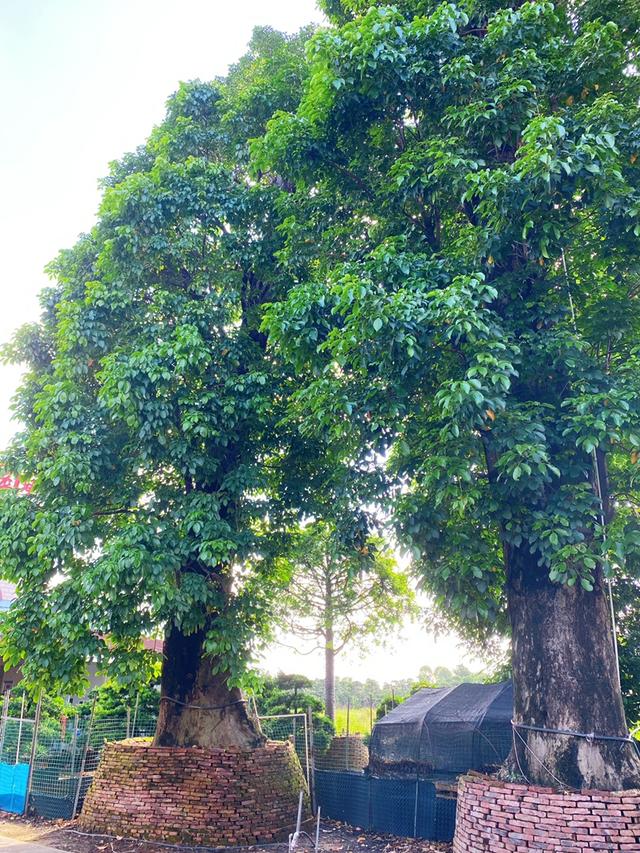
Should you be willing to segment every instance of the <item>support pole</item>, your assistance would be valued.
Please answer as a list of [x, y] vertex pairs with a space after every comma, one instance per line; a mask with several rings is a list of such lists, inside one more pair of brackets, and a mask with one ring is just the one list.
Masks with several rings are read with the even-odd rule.
[[0, 761], [2, 761], [8, 718], [8, 712], [11, 693], [11, 689], [7, 689], [4, 693], [2, 711], [2, 718], [0, 732]]
[[304, 727], [304, 742], [305, 764], [306, 773], [307, 781], [309, 787], [309, 791], [311, 791], [309, 752], [309, 731], [307, 715], [303, 715]]
[[83, 778], [88, 750], [90, 745], [90, 740], [93, 726], [96, 702], [96, 697], [94, 697], [87, 733], [87, 737], [79, 771], [78, 782], [75, 795], [72, 814], [72, 819], [75, 818], [77, 812]]
[[71, 774], [73, 775], [76, 770], [77, 737], [79, 722], [79, 718], [77, 714], [74, 717], [73, 726], [74, 726], [72, 734], [71, 747]]
[[136, 724], [137, 722], [139, 707], [140, 694], [138, 693], [136, 696], [136, 700], [135, 704], [131, 737], [135, 737]]
[[350, 699], [347, 700], [346, 725], [345, 752], [345, 770], [349, 770], [349, 748], [350, 726]]
[[36, 754], [41, 714], [42, 698], [41, 693], [37, 703], [35, 714], [34, 725], [30, 755], [27, 788], [25, 799], [25, 803], [23, 811], [23, 815], [27, 815], [32, 785], [34, 767], [36, 758]]
[[309, 762], [309, 774], [308, 779], [310, 798], [312, 813], [315, 813], [317, 808], [315, 780], [315, 757], [314, 736], [312, 708], [308, 706], [307, 713], [307, 727]]
[[26, 691], [22, 697], [20, 716], [16, 748], [16, 752], [15, 765], [19, 764], [19, 755], [21, 743], [24, 717], [26, 697]]

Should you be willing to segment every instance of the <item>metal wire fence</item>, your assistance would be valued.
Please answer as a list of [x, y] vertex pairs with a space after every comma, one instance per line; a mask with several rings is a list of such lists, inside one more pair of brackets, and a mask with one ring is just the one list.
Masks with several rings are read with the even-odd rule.
[[27, 719], [22, 715], [17, 718], [8, 716], [8, 696], [3, 703], [3, 714], [0, 723], [0, 808], [7, 811], [20, 813], [24, 810], [31, 758], [34, 743], [35, 721], [31, 719]]
[[274, 715], [267, 715], [259, 717], [263, 733], [271, 740], [282, 741], [289, 741], [294, 747], [309, 786], [311, 782], [311, 760], [312, 750], [310, 742], [310, 735], [307, 714], [298, 714]]
[[[105, 743], [133, 738], [151, 738], [155, 732], [157, 715], [132, 708], [118, 714], [100, 714], [94, 706], [72, 717], [41, 715], [43, 704], [41, 699], [32, 718], [25, 715], [26, 702], [23, 696], [18, 716], [9, 715], [10, 693], [4, 695], [0, 724], [0, 810], [20, 814], [28, 812], [50, 819], [70, 819], [79, 813], [99, 763]], [[260, 719], [264, 733], [271, 740], [289, 741], [295, 749], [309, 787], [313, 787], [312, 740], [306, 714], [268, 715]]]
[[155, 731], [156, 715], [133, 715], [130, 711], [124, 714], [98, 715], [94, 711], [88, 716], [76, 716], [69, 720], [63, 718], [58, 729], [40, 724], [28, 795], [28, 807], [42, 817], [68, 819], [73, 818], [81, 807], [100, 759], [101, 753], [105, 743], [135, 737], [151, 737]]
[[[291, 742], [307, 780], [314, 807], [320, 805], [323, 815], [367, 830], [447, 841], [452, 836], [455, 817], [455, 797], [450, 779], [406, 778], [381, 778], [374, 772], [369, 752], [370, 734], [350, 731], [350, 714], [334, 736], [315, 724], [311, 711], [304, 713], [260, 716], [262, 731], [271, 740]], [[79, 813], [106, 743], [130, 738], [153, 737], [157, 715], [132, 708], [120, 713], [103, 714], [87, 707], [73, 717], [40, 716], [41, 702], [35, 714], [26, 716], [24, 700], [16, 716], [17, 700], [11, 702], [13, 714], [9, 714], [9, 697], [5, 695], [0, 722], [0, 809], [20, 814], [28, 812], [50, 819], [70, 819]]]

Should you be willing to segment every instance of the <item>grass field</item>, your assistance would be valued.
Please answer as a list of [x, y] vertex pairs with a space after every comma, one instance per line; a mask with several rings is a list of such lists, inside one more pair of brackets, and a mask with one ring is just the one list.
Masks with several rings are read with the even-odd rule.
[[[349, 730], [350, 734], [354, 734], [358, 733], [365, 734], [369, 734], [371, 730], [370, 721], [370, 709], [367, 707], [363, 708], [351, 708], [349, 715]], [[347, 725], [347, 707], [338, 707], [336, 711], [335, 725], [337, 734], [342, 734], [346, 733]]]

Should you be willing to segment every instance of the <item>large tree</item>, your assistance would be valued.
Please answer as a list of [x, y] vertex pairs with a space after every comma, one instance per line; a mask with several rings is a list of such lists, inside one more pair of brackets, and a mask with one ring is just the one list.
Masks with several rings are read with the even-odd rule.
[[300, 280], [285, 302], [272, 308], [266, 326], [295, 365], [313, 374], [293, 398], [291, 409], [309, 430], [359, 450], [372, 469], [385, 465], [396, 528], [448, 618], [481, 635], [508, 622], [512, 636], [516, 727], [510, 768], [533, 782], [613, 789], [639, 785], [640, 760], [628, 739], [619, 683], [606, 577], [638, 540], [609, 526], [618, 505], [613, 462], [635, 466], [640, 438], [639, 278], [640, 184], [637, 53], [639, 12], [635, 2], [534, 2], [402, 0], [391, 6], [356, 0], [326, 0], [334, 27], [318, 34], [310, 44], [311, 77], [298, 111], [278, 114], [253, 150], [260, 175], [284, 174], [297, 192], [280, 200], [289, 217], [283, 257]]
[[324, 690], [326, 715], [335, 721], [335, 673], [336, 657], [346, 649], [383, 641], [390, 631], [399, 626], [404, 618], [416, 612], [413, 593], [407, 575], [398, 569], [394, 555], [383, 540], [371, 537], [358, 549], [347, 547], [336, 535], [335, 527], [329, 523], [316, 521], [300, 531], [287, 559], [291, 566], [291, 579], [283, 601], [284, 616], [282, 625], [312, 646], [301, 653], [309, 654], [319, 648], [324, 652], [325, 664]]
[[28, 367], [15, 407], [23, 428], [4, 457], [4, 468], [34, 482], [31, 493], [4, 493], [0, 505], [0, 557], [2, 575], [18, 583], [18, 599], [2, 624], [2, 658], [21, 665], [29, 681], [54, 689], [70, 689], [84, 678], [87, 660], [93, 658], [125, 684], [142, 662], [141, 636], [154, 630], [165, 629], [157, 745], [259, 745], [263, 739], [238, 689], [255, 642], [269, 623], [273, 598], [286, 580], [275, 559], [284, 547], [291, 503], [284, 497], [283, 479], [290, 477], [303, 447], [295, 430], [277, 429], [295, 378], [266, 348], [260, 325], [263, 305], [282, 296], [292, 279], [279, 268], [276, 255], [282, 244], [275, 202], [283, 190], [276, 181], [257, 185], [247, 177], [247, 138], [260, 133], [274, 108], [295, 108], [305, 72], [303, 48], [306, 34], [291, 39], [267, 29], [255, 33], [250, 52], [223, 81], [184, 84], [168, 102], [167, 117], [141, 148], [111, 166], [96, 226], [49, 268], [55, 284], [42, 295], [42, 321], [18, 332], [8, 356]]

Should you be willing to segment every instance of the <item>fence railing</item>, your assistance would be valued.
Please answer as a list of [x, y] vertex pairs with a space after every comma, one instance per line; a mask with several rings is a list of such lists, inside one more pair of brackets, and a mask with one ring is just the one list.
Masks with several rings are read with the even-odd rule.
[[[96, 712], [95, 702], [89, 714], [55, 717], [40, 714], [44, 703], [39, 702], [34, 715], [28, 717], [25, 712], [26, 702], [23, 696], [16, 717], [9, 714], [10, 696], [8, 692], [4, 697], [0, 722], [0, 810], [20, 814], [31, 812], [49, 819], [71, 819], [79, 813], [106, 743], [136, 737], [152, 737], [155, 731], [157, 715], [139, 711], [137, 706], [122, 713], [105, 715]], [[313, 789], [312, 740], [307, 714], [286, 714], [260, 717], [263, 732], [272, 740], [289, 741], [295, 749], [309, 787]], [[11, 704], [15, 715], [15, 699]]]

